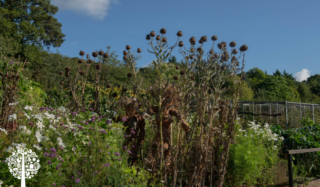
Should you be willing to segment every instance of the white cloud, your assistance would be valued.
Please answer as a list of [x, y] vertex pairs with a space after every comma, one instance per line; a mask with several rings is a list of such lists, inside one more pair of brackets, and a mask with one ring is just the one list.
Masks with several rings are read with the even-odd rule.
[[306, 80], [310, 77], [310, 71], [307, 69], [302, 69], [302, 71], [298, 72], [294, 75], [295, 79], [299, 82], [303, 82], [301, 81]]
[[72, 10], [76, 12], [97, 18], [102, 20], [107, 14], [107, 10], [109, 10], [111, 2], [112, 3], [118, 4], [118, 0], [51, 0], [51, 4], [56, 6], [61, 10]]

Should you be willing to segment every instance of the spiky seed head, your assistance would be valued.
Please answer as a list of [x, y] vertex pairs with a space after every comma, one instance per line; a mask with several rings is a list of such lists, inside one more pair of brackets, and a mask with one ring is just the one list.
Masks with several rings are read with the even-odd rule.
[[190, 45], [195, 45], [196, 41], [195, 37], [191, 37], [189, 40], [189, 42], [192, 44]]
[[248, 47], [247, 45], [242, 45], [239, 50], [242, 52], [247, 51]]
[[111, 84], [107, 84], [106, 88], [107, 86], [107, 88], [111, 88]]
[[61, 70], [59, 73], [60, 76], [64, 74], [63, 73]]
[[162, 42], [166, 43], [167, 42], [167, 38], [165, 37], [163, 37], [162, 40]]
[[178, 66], [176, 66], [176, 69], [179, 70], [181, 68]]
[[157, 35], [156, 39], [158, 42], [161, 38], [160, 35]]
[[79, 64], [83, 63], [83, 61], [84, 60], [80, 59], [78, 61]]
[[118, 96], [118, 95], [115, 91], [112, 95], [114, 98]]
[[125, 49], [123, 52], [123, 55], [127, 55], [128, 53]]
[[151, 37], [155, 37], [155, 35], [156, 35], [154, 31], [151, 31], [150, 34]]
[[239, 66], [239, 62], [236, 62], [235, 65], [238, 66]]
[[109, 56], [109, 54], [108, 53], [104, 53], [103, 56], [104, 58], [108, 58]]
[[233, 49], [231, 54], [237, 54], [238, 53], [237, 49]]
[[128, 60], [128, 58], [125, 54], [125, 56], [123, 56], [123, 60], [126, 60], [124, 61]]
[[219, 38], [215, 35], [211, 37], [212, 41], [215, 41]]
[[202, 50], [201, 46], [200, 48], [199, 46], [197, 49], [198, 50], [196, 51], [200, 53]]
[[86, 74], [84, 73], [86, 72], [82, 71], [81, 70], [80, 75], [84, 76]]
[[98, 53], [97, 52], [93, 52], [92, 55], [93, 57], [97, 57], [98, 55]]
[[184, 46], [183, 41], [180, 41], [178, 45], [179, 47], [183, 47]]
[[225, 50], [227, 46], [227, 43], [223, 41], [222, 43], [221, 41], [222, 49]]
[[235, 41], [231, 41], [233, 42], [230, 42], [229, 46], [231, 47], [235, 47], [236, 46], [236, 42]]
[[190, 55], [190, 59], [194, 59], [194, 56], [192, 55]]
[[86, 55], [85, 54], [85, 52], [81, 50], [79, 54], [80, 54], [80, 56]]
[[201, 39], [199, 41], [200, 44], [203, 44], [204, 41]]
[[190, 52], [193, 53], [195, 52], [195, 48], [191, 48]]
[[65, 70], [66, 72], [70, 72], [71, 71], [71, 67], [66, 67]]
[[237, 61], [237, 57], [236, 56], [232, 56], [231, 60], [232, 62], [236, 62]]
[[210, 55], [214, 54], [214, 50], [212, 48], [209, 52], [209, 54], [212, 54]]
[[177, 36], [179, 37], [183, 36], [182, 31], [178, 31]]
[[185, 73], [182, 69], [180, 72], [180, 75], [184, 75]]
[[190, 76], [191, 81], [192, 80], [195, 80], [195, 77], [194, 76]]
[[206, 42], [207, 41], [207, 37], [206, 36], [202, 36], [200, 40], [203, 40], [201, 41]]
[[102, 57], [104, 53], [101, 49], [99, 52], [100, 57], [101, 55]]
[[60, 81], [60, 85], [63, 85], [65, 83], [62, 81]]
[[219, 43], [217, 45], [219, 49], [222, 49], [222, 45], [223, 44]]
[[175, 75], [173, 78], [174, 80], [178, 80], [178, 76]]
[[150, 35], [146, 35], [146, 40], [150, 40]]
[[163, 27], [160, 31], [161, 34], [166, 34], [166, 29], [164, 28]]
[[224, 53], [223, 54], [227, 56], [228, 55], [229, 55], [228, 51], [224, 51]]
[[137, 53], [141, 53], [142, 51], [139, 47], [137, 50]]
[[130, 50], [131, 48], [131, 46], [130, 45], [126, 45], [126, 50]]
[[88, 65], [89, 64], [93, 63], [93, 60], [89, 59], [88, 61]]
[[96, 64], [95, 67], [97, 70], [101, 69], [101, 65], [100, 64]]
[[89, 54], [86, 55], [87, 59], [91, 58], [89, 56]]
[[132, 73], [128, 73], [127, 76], [129, 78], [133, 77], [132, 76]]
[[220, 56], [218, 54], [214, 54], [214, 58], [218, 58]]

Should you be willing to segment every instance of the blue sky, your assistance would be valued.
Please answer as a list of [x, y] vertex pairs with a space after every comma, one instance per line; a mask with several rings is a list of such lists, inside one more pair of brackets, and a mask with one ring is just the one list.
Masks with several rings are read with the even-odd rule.
[[[60, 48], [50, 47], [50, 52], [56, 53], [57, 48], [61, 54], [71, 57], [80, 57], [78, 51], [82, 50], [91, 55], [96, 50], [107, 51], [106, 46], [111, 46], [111, 50], [116, 52], [122, 61], [122, 53], [126, 45], [130, 45], [135, 51], [139, 46], [142, 50], [141, 58], [138, 62], [138, 67], [145, 67], [156, 57], [147, 51], [150, 47], [145, 39], [146, 35], [153, 31], [158, 34], [161, 28], [166, 28], [168, 44], [173, 45], [177, 39], [176, 33], [180, 30], [184, 33], [182, 39], [186, 46], [190, 46], [188, 41], [191, 36], [196, 37], [197, 41], [204, 35], [209, 38], [213, 35], [217, 35], [218, 39], [214, 46], [219, 42], [224, 41], [228, 42], [237, 41], [237, 48], [244, 44], [248, 45], [249, 49], [246, 53], [246, 62], [245, 71], [255, 67], [265, 70], [270, 74], [277, 69], [291, 73], [300, 81], [316, 73], [320, 74], [320, 56], [319, 52], [320, 46], [320, 0], [283, 0], [279, 1], [271, 0], [267, 1], [259, 0], [226, 0], [222, 1], [212, 0], [164, 0], [160, 1], [144, 0], [51, 0], [51, 3], [60, 9], [54, 16], [62, 25], [62, 33], [66, 34], [65, 41]], [[176, 56], [179, 61], [183, 58], [176, 47], [172, 54]], [[212, 40], [204, 44], [205, 51], [209, 50], [212, 45]]]

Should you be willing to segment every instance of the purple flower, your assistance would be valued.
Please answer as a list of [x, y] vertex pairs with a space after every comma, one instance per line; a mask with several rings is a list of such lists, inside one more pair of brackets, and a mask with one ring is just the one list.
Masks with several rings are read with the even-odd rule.
[[91, 144], [91, 141], [88, 142], [90, 147]]
[[77, 127], [82, 130], [83, 130], [83, 127], [80, 125]]
[[76, 150], [76, 147], [73, 147], [72, 150]]
[[111, 153], [108, 153], [109, 156]]
[[61, 187], [65, 187], [63, 184]]
[[50, 160], [46, 163], [48, 164], [51, 164], [52, 162]]
[[106, 134], [107, 134], [106, 130], [102, 129], [102, 130], [99, 131], [103, 133]]
[[118, 161], [122, 161], [121, 157], [119, 160], [118, 158]]
[[135, 134], [135, 131], [131, 131], [132, 134]]
[[80, 178], [78, 178], [78, 180], [77, 178], [75, 182], [78, 183], [80, 182]]
[[112, 122], [110, 120], [106, 120], [106, 121], [108, 125]]
[[63, 147], [59, 147], [60, 150], [63, 150]]
[[123, 123], [124, 122], [128, 120], [125, 118], [122, 119]]
[[56, 186], [55, 182], [54, 184], [53, 182], [52, 186]]
[[51, 152], [52, 152], [56, 153], [56, 149], [54, 148], [50, 148]]
[[95, 171], [95, 174], [99, 172], [97, 171]]
[[117, 155], [115, 156], [120, 156], [120, 153], [117, 152], [113, 154]]
[[102, 150], [99, 151], [102, 153]]
[[132, 154], [132, 152], [128, 150], [127, 152], [130, 154]]
[[108, 163], [104, 165], [106, 166], [104, 167], [108, 167], [110, 164], [110, 163]]
[[61, 167], [61, 163], [60, 162], [59, 167]]
[[13, 64], [13, 61], [12, 61], [8, 64], [11, 65]]
[[71, 177], [71, 179], [74, 179], [74, 177]]
[[57, 165], [56, 170], [59, 170], [59, 167]]
[[50, 156], [51, 155], [46, 152], [44, 152], [45, 157], [46, 156]]

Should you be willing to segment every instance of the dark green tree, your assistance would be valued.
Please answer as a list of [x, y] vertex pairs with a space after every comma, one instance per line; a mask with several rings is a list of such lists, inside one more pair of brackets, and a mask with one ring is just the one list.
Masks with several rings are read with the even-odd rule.
[[312, 94], [309, 87], [305, 84], [301, 82], [298, 86], [297, 92], [298, 91], [300, 95], [300, 97], [302, 102], [308, 102], [310, 99], [312, 95]]
[[254, 68], [253, 68], [248, 71], [247, 70], [246, 76], [246, 80], [248, 80], [249, 85], [252, 86], [253, 89], [256, 90], [257, 86], [267, 77], [262, 70], [256, 67]]
[[293, 81], [295, 80], [292, 74], [287, 73], [285, 69], [283, 72], [283, 76]]
[[277, 69], [275, 70], [277, 71], [272, 74], [275, 76], [283, 76], [281, 72]]

